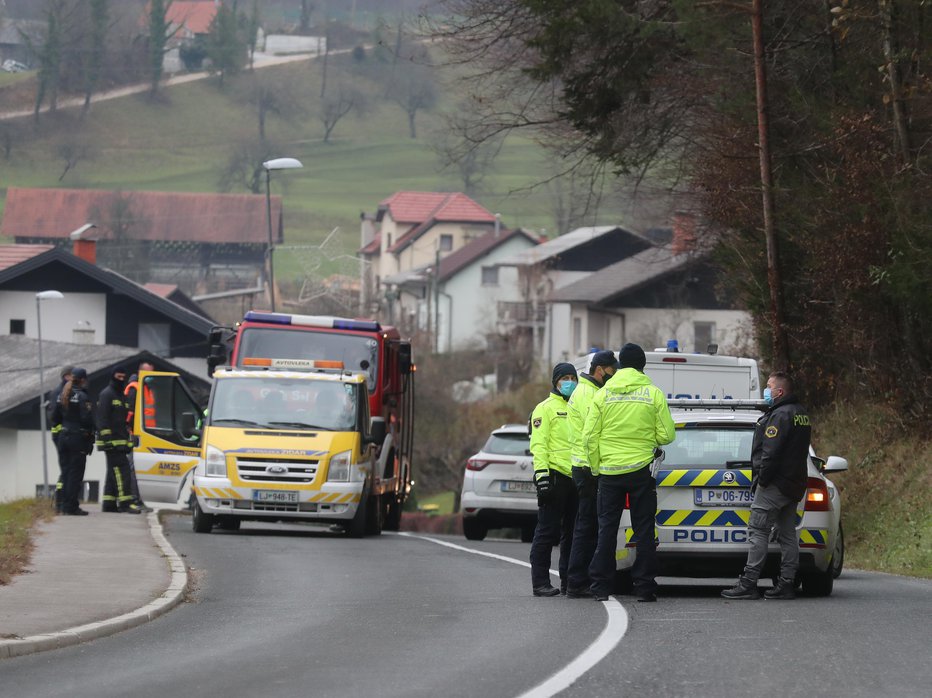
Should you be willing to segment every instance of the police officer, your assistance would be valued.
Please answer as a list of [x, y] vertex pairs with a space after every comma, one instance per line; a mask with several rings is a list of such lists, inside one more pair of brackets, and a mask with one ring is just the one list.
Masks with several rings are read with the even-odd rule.
[[[577, 385], [577, 372], [571, 363], [558, 363], [552, 371], [552, 392], [532, 411], [530, 427], [530, 448], [533, 458], [535, 483], [539, 505], [538, 520], [530, 552], [533, 596], [555, 596], [566, 590], [566, 577], [572, 541], [577, 502], [576, 490], [571, 477], [570, 438], [567, 402]], [[551, 586], [549, 570], [552, 549], [559, 541], [560, 547], [559, 565], [561, 590]]]
[[799, 547], [796, 526], [796, 508], [806, 490], [808, 473], [807, 461], [811, 435], [810, 419], [795, 395], [792, 378], [784, 372], [774, 372], [769, 376], [763, 399], [770, 404], [768, 411], [758, 420], [752, 445], [752, 490], [754, 494], [748, 526], [749, 550], [746, 566], [734, 587], [722, 591], [721, 596], [727, 599], [760, 599], [757, 583], [766, 560], [769, 539], [774, 526], [781, 551], [780, 576], [775, 586], [763, 594], [768, 599], [795, 599], [795, 579], [799, 564]]
[[62, 427], [61, 422], [61, 411], [56, 408], [64, 387], [71, 379], [71, 373], [73, 366], [67, 365], [62, 367], [60, 375], [61, 379], [60, 383], [57, 387], [49, 396], [46, 401], [47, 419], [49, 424], [53, 442], [56, 448], [60, 473], [56, 484], [54, 500], [56, 513], [62, 513], [63, 479], [65, 464], [62, 453], [59, 447], [59, 438]]
[[589, 373], [581, 373], [577, 387], [568, 402], [571, 439], [572, 476], [577, 489], [578, 505], [568, 571], [566, 597], [571, 598], [581, 598], [592, 597], [588, 570], [596, 544], [598, 535], [597, 496], [598, 476], [589, 466], [587, 454], [582, 446], [582, 433], [589, 407], [596, 393], [617, 370], [617, 361], [612, 351], [597, 351], [590, 361]]
[[61, 425], [57, 444], [61, 460], [63, 485], [61, 511], [64, 515], [83, 516], [89, 513], [80, 508], [78, 502], [86, 465], [86, 458], [93, 450], [95, 424], [93, 404], [86, 390], [87, 374], [85, 369], [77, 367], [71, 370], [71, 379], [65, 384], [55, 405], [54, 414], [56, 422]]
[[628, 343], [619, 352], [619, 369], [594, 396], [587, 416], [582, 438], [592, 470], [599, 473], [597, 504], [599, 529], [596, 549], [589, 570], [594, 598], [601, 601], [608, 600], [614, 580], [618, 530], [627, 495], [630, 502], [631, 519], [637, 555], [631, 572], [637, 601], [656, 602], [656, 548], [655, 544], [656, 484], [649, 467], [654, 458], [654, 448], [674, 441], [675, 429], [665, 397], [643, 372], [647, 357], [639, 345]]
[[140, 514], [141, 510], [134, 502], [130, 487], [129, 463], [128, 454], [131, 450], [126, 420], [127, 414], [124, 393], [127, 371], [122, 367], [116, 367], [112, 372], [110, 382], [99, 395], [96, 416], [98, 436], [97, 447], [106, 454], [107, 470], [104, 492], [101, 511]]

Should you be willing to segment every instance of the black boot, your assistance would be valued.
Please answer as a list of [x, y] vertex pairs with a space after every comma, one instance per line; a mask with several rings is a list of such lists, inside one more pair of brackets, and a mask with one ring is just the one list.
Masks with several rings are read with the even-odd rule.
[[788, 600], [795, 599], [795, 580], [788, 579], [780, 577], [774, 587], [764, 592], [765, 599], [771, 599]]
[[548, 584], [533, 588], [533, 595], [539, 597], [550, 597], [555, 596], [560, 594], [560, 590], [554, 587], [548, 583]]
[[731, 588], [721, 591], [721, 597], [734, 600], [756, 600], [760, 598], [760, 593], [755, 582], [741, 576], [736, 584]]

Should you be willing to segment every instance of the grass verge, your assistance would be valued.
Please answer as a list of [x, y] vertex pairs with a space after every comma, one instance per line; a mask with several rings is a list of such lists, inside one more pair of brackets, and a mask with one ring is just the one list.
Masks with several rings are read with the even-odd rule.
[[13, 577], [24, 570], [29, 561], [32, 549], [31, 533], [34, 525], [40, 520], [48, 521], [54, 517], [50, 501], [34, 499], [20, 499], [8, 502], [0, 503], [0, 585], [9, 584]]
[[846, 546], [846, 566], [892, 573], [932, 578], [932, 467], [932, 441], [925, 435], [905, 429], [894, 410], [872, 403], [855, 405], [838, 404], [814, 415], [814, 445], [819, 456], [840, 455], [849, 461], [849, 471], [830, 476], [842, 494], [842, 516]]

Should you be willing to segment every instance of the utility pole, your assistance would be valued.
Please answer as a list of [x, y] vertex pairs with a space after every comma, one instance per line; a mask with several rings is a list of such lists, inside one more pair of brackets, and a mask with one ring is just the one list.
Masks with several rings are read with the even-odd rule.
[[437, 249], [435, 253], [435, 258], [434, 273], [433, 277], [434, 281], [434, 287], [433, 291], [434, 297], [434, 310], [435, 314], [434, 331], [434, 352], [439, 353], [440, 320], [439, 303], [439, 270], [441, 257], [440, 250], [439, 237], [438, 240]]
[[758, 142], [764, 230], [767, 256], [767, 273], [770, 296], [770, 314], [771, 318], [774, 366], [781, 369], [789, 369], [789, 351], [785, 323], [782, 284], [774, 225], [775, 209], [773, 195], [773, 184], [771, 158], [769, 143], [769, 125], [767, 91], [767, 80], [763, 34], [763, 15], [762, 0], [752, 0], [751, 21], [752, 26], [758, 129]]

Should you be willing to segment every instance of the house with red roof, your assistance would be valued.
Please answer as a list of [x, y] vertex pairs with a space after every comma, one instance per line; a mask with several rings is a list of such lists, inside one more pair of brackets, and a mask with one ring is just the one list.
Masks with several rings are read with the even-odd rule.
[[381, 279], [421, 268], [447, 256], [485, 234], [501, 228], [496, 215], [463, 193], [400, 191], [381, 201], [375, 214], [362, 214], [362, 245], [358, 255], [366, 262], [369, 270], [366, 286], [367, 303], [370, 307], [382, 297], [387, 289]]

